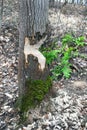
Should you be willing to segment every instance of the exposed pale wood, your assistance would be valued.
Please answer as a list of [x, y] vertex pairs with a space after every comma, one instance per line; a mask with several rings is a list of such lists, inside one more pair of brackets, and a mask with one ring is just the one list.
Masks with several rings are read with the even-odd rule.
[[25, 58], [25, 62], [28, 63], [28, 55], [32, 55], [38, 59], [39, 67], [40, 70], [43, 71], [44, 71], [46, 62], [46, 59], [43, 55], [39, 50], [39, 48], [41, 44], [41, 41], [40, 44], [32, 45], [30, 45], [30, 41], [29, 41], [28, 37], [25, 37], [25, 41], [24, 50]]

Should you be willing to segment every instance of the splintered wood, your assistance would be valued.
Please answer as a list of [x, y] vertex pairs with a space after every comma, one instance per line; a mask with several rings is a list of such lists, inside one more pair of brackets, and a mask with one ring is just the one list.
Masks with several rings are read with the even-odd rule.
[[40, 46], [44, 43], [43, 42], [46, 38], [46, 37], [41, 41], [37, 44], [33, 45], [30, 45], [30, 41], [28, 37], [25, 37], [25, 42], [24, 49], [25, 61], [27, 65], [28, 63], [28, 55], [32, 55], [36, 57], [38, 59], [39, 67], [39, 68], [42, 72], [45, 68], [46, 59], [43, 55], [39, 50]]

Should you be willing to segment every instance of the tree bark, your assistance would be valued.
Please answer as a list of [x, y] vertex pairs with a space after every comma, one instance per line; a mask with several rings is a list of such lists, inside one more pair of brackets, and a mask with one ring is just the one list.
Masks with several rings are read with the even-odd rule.
[[0, 30], [1, 28], [3, 15], [3, 0], [1, 0], [0, 3]]
[[[18, 72], [18, 79], [19, 91], [20, 103], [21, 105], [21, 101], [24, 94], [25, 96], [26, 90], [27, 92], [27, 87], [25, 85], [26, 79], [31, 79], [35, 80], [39, 79], [44, 80], [47, 78], [48, 74], [47, 68], [44, 69], [44, 71], [41, 71], [38, 66], [39, 66], [38, 59], [33, 55], [29, 55], [28, 58], [29, 63], [26, 68], [25, 63], [24, 49], [25, 43], [25, 37], [27, 37], [29, 38], [37, 35], [35, 34], [39, 32], [42, 35], [46, 30], [46, 26], [48, 23], [48, 4], [49, 4], [48, 0], [19, 0], [19, 31], [19, 55]], [[38, 43], [36, 42], [38, 41], [34, 40], [34, 44]], [[32, 44], [32, 43], [33, 42], [29, 43]], [[32, 39], [31, 40], [32, 42]]]
[[21, 12], [20, 12], [22, 15], [22, 20], [24, 24], [23, 27], [24, 25], [25, 31], [25, 35], [28, 36], [32, 36], [32, 33], [34, 36], [37, 32], [41, 32], [39, 33], [42, 34], [46, 31], [46, 25], [48, 22], [48, 4], [49, 4], [48, 0], [20, 0], [20, 5], [22, 6], [21, 8]]
[[54, 7], [55, 1], [56, 0], [49, 0], [49, 7]]

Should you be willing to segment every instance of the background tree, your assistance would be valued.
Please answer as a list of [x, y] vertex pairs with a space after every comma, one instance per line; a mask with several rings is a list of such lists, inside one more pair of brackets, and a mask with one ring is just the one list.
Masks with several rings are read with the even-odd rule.
[[[26, 86], [26, 80], [32, 79], [33, 80], [43, 80], [44, 83], [42, 83], [46, 85], [48, 74], [46, 67], [42, 70], [40, 69], [40, 65], [42, 65], [38, 63], [41, 62], [42, 56], [44, 60], [44, 58], [43, 56], [39, 50], [40, 45], [44, 43], [43, 42], [46, 38], [43, 39], [38, 42], [37, 35], [39, 33], [41, 35], [46, 32], [46, 26], [48, 22], [48, 10], [49, 4], [48, 0], [19, 0], [19, 23], [20, 21], [19, 30], [19, 56], [18, 73], [18, 79], [19, 91], [20, 103], [21, 107], [23, 106], [23, 102], [27, 102], [22, 98], [26, 95], [30, 95], [25, 93], [29, 91], [27, 86], [30, 84], [30, 80]], [[28, 45], [32, 52], [29, 53], [29, 50], [26, 52], [25, 42], [29, 44]], [[25, 57], [24, 53], [26, 53], [27, 57], [27, 60]], [[26, 61], [28, 61], [28, 64], [26, 64]], [[40, 61], [39, 60], [40, 58]]]
[[56, 0], [49, 0], [49, 7], [54, 7], [55, 1]]
[[3, 0], [1, 0], [0, 3], [0, 29], [1, 27], [3, 14]]

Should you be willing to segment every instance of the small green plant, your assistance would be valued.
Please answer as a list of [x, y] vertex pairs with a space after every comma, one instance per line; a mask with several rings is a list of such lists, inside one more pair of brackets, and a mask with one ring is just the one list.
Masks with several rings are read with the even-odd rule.
[[69, 78], [71, 73], [72, 72], [70, 66], [71, 68], [71, 65], [69, 61], [71, 57], [71, 55], [73, 48], [68, 48], [64, 53], [64, 55], [61, 60], [62, 70], [62, 74], [63, 72], [64, 77]]
[[71, 68], [71, 64], [69, 62], [71, 56], [72, 48], [68, 48], [67, 51], [64, 52], [63, 56], [60, 61], [60, 65], [55, 66], [52, 70], [52, 76], [53, 74], [52, 78], [56, 80], [57, 77], [63, 75], [65, 76], [63, 77], [69, 78], [71, 74], [71, 71], [72, 73], [70, 66]]
[[59, 52], [60, 54], [61, 50], [50, 50], [52, 51], [47, 51], [49, 52], [45, 51], [44, 50], [43, 55], [46, 57], [47, 61], [46, 61], [49, 66], [51, 64], [53, 60], [57, 59], [58, 55]]
[[[84, 38], [83, 36], [78, 37], [76, 38], [74, 37], [70, 34], [66, 34], [62, 39], [62, 47], [58, 49], [53, 49], [53, 48], [51, 49], [50, 47], [49, 51], [43, 51], [43, 55], [46, 57], [47, 63], [48, 64], [50, 65], [52, 62], [53, 61], [56, 59], [57, 61], [58, 57], [58, 54], [61, 55], [60, 59], [59, 64], [54, 65], [54, 66], [51, 70], [52, 74], [52, 78], [53, 80], [57, 80], [58, 77], [63, 75], [65, 78], [69, 78], [72, 72], [71, 66], [73, 65], [70, 63], [70, 59], [74, 57], [79, 55], [79, 50], [78, 52], [79, 47], [81, 47], [85, 45]], [[55, 48], [57, 48], [56, 46]]]
[[57, 80], [59, 76], [60, 78], [62, 75], [62, 67], [59, 63], [59, 65], [55, 65], [53, 69], [51, 70], [52, 74], [52, 78], [51, 76], [52, 80]]
[[71, 46], [77, 48], [80, 46], [84, 46], [85, 44], [84, 40], [85, 40], [84, 36], [80, 36], [76, 38], [74, 37], [70, 34], [66, 34], [62, 39], [62, 43], [64, 47], [67, 45], [71, 47]]
[[84, 46], [85, 44], [84, 39], [86, 39], [82, 36], [81, 36], [77, 38], [75, 38], [74, 42], [75, 40], [75, 44], [78, 48], [80, 46]]
[[72, 36], [73, 35], [67, 34], [62, 38], [62, 44], [64, 48], [66, 45], [71, 46], [73, 44], [73, 40], [74, 40]]

